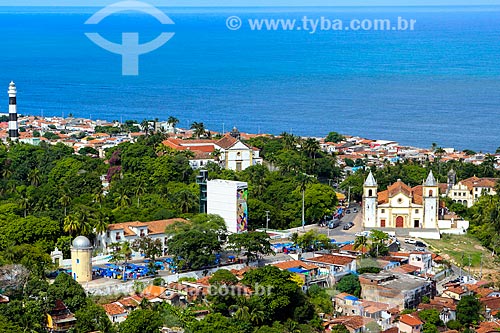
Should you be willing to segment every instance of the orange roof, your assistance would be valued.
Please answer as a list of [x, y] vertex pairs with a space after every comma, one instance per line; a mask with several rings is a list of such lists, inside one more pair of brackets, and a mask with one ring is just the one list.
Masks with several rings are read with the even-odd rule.
[[230, 135], [231, 134], [226, 134], [226, 135], [215, 143], [221, 148], [228, 149], [233, 146], [238, 142], [238, 140]]
[[500, 310], [500, 298], [498, 297], [484, 297], [480, 299], [480, 302], [488, 308], [492, 310]]
[[291, 261], [286, 261], [274, 264], [272, 265], [282, 270], [286, 270], [292, 268], [297, 268], [299, 267], [304, 269], [309, 270], [317, 269], [318, 267], [317, 265], [305, 263], [304, 261], [300, 260], [289, 260]]
[[126, 313], [125, 309], [123, 308], [119, 305], [115, 303], [112, 303], [108, 304], [101, 305], [105, 310], [107, 314], [111, 316], [116, 315], [122, 314]]
[[413, 326], [423, 325], [423, 322], [415, 315], [409, 314], [405, 314], [400, 317], [400, 322], [404, 323], [410, 326], [415, 327]]
[[355, 252], [368, 253], [369, 251], [367, 247], [365, 246], [360, 247], [362, 248], [354, 249], [354, 244], [347, 244], [340, 248], [340, 250], [351, 252]]
[[419, 267], [408, 264], [404, 264], [394, 269], [394, 271], [401, 272], [409, 274], [410, 273], [414, 273], [420, 271], [420, 269]]
[[187, 223], [188, 221], [184, 219], [180, 218], [175, 218], [171, 219], [146, 222], [141, 222], [137, 221], [133, 222], [127, 222], [112, 224], [108, 225], [107, 230], [124, 230], [125, 236], [130, 236], [137, 235], [129, 228], [134, 227], [147, 227], [148, 231], [148, 234], [160, 234], [165, 232], [166, 227], [173, 224], [177, 222], [182, 222]]
[[457, 295], [461, 295], [467, 293], [467, 289], [466, 291], [463, 287], [460, 286], [456, 286], [458, 287], [451, 287], [446, 289], [445, 292], [449, 292], [457, 294]]
[[378, 204], [383, 204], [389, 202], [389, 198], [393, 197], [402, 192], [405, 196], [412, 198], [412, 202], [416, 204], [423, 205], [423, 185], [418, 185], [412, 188], [405, 184], [400, 180], [398, 181], [389, 186], [386, 191], [381, 191], [377, 193], [378, 197]]
[[152, 296], [154, 297], [158, 297], [164, 293], [167, 289], [163, 287], [159, 286], [152, 285], [148, 285], [142, 292], [141, 295], [144, 297]]
[[497, 320], [493, 321], [487, 322], [482, 322], [480, 323], [478, 328], [475, 329], [475, 332], [478, 333], [490, 333], [494, 332], [496, 333], [500, 327], [500, 323], [497, 322]]
[[327, 325], [337, 325], [341, 324], [346, 326], [348, 328], [355, 330], [365, 327], [366, 324], [375, 321], [371, 318], [363, 317], [361, 316], [356, 315], [352, 316], [341, 316], [331, 320], [330, 321]]
[[459, 182], [460, 183], [468, 187], [469, 190], [471, 190], [475, 187], [489, 187], [493, 188], [500, 179], [500, 178], [481, 178], [474, 176], [469, 178], [468, 178]]
[[350, 263], [355, 260], [355, 257], [345, 256], [341, 255], [327, 254], [328, 255], [323, 255], [321, 256], [308, 259], [307, 261], [309, 261], [328, 264], [338, 265], [342, 265], [342, 266]]

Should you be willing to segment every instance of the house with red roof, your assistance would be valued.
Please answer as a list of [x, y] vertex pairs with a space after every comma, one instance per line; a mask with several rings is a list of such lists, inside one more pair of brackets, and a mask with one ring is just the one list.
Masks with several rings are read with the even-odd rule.
[[262, 159], [259, 155], [261, 150], [250, 146], [240, 141], [240, 135], [236, 128], [231, 131], [218, 140], [205, 139], [200, 140], [169, 138], [161, 143], [167, 147], [179, 151], [189, 151], [193, 153], [190, 159], [190, 165], [195, 169], [204, 167], [207, 163], [211, 162], [220, 164], [224, 168], [238, 171], [243, 170], [250, 166], [258, 164], [262, 164]]
[[398, 326], [399, 328], [399, 332], [402, 333], [419, 333], [421, 332], [423, 327], [423, 323], [416, 314], [405, 314], [401, 316], [400, 317]]
[[108, 317], [112, 323], [119, 323], [124, 322], [127, 316], [127, 312], [123, 306], [118, 302], [113, 302], [115, 303], [111, 303], [102, 305]]
[[343, 277], [356, 271], [357, 268], [356, 263], [356, 257], [348, 255], [340, 254], [325, 254], [303, 260], [307, 263], [313, 264], [319, 267], [320, 269], [325, 270], [329, 276], [331, 283], [336, 283]]
[[[173, 225], [176, 223], [187, 223], [187, 220], [179, 218], [172, 219], [145, 222], [138, 221], [109, 224], [106, 231], [96, 236], [96, 242], [97, 248], [102, 249], [105, 253], [109, 253], [110, 249], [109, 246], [114, 243], [127, 242], [130, 244], [136, 240], [146, 236], [152, 239], [160, 239], [162, 246], [162, 250], [166, 252], [166, 237], [165, 230], [167, 226]], [[133, 256], [140, 256], [138, 252], [133, 251]]]

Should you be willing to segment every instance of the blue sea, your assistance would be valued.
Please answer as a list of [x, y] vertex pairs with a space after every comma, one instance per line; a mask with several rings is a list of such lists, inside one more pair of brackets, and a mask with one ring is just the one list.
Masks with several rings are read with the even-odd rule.
[[[285, 131], [298, 135], [323, 136], [332, 131], [375, 139], [395, 140], [403, 144], [428, 147], [435, 141], [439, 146], [493, 152], [500, 144], [500, 7], [459, 7], [299, 8], [160, 8], [175, 24], [164, 25], [148, 14], [135, 12], [115, 13], [93, 26], [84, 23], [101, 8], [0, 7], [0, 86], [4, 86], [4, 95], [0, 94], [0, 113], [8, 110], [7, 86], [14, 79], [18, 89], [18, 109], [21, 114], [66, 116], [70, 114], [95, 119], [119, 120], [153, 118], [165, 120], [171, 115], [180, 119], [179, 127], [188, 127], [193, 121], [204, 122], [209, 129], [220, 131], [237, 126], [241, 131], [279, 134]], [[254, 31], [248, 24], [248, 19], [294, 19], [298, 22], [305, 18], [339, 20], [347, 24], [352, 20], [390, 19], [392, 24], [400, 18], [417, 20], [413, 31], [335, 30], [310, 32], [304, 29], [269, 31]], [[163, 32], [175, 33], [171, 39], [158, 49], [140, 56], [137, 76], [123, 76], [121, 56], [102, 49], [87, 38], [85, 32], [96, 32], [109, 41], [120, 44], [123, 32], [138, 32], [140, 44], [150, 42]], [[243, 25], [237, 30], [230, 30], [226, 25], [229, 16], [238, 16]]]

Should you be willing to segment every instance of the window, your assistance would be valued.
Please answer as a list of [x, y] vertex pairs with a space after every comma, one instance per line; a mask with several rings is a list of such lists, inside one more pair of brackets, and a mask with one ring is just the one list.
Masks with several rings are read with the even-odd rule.
[[241, 171], [242, 169], [242, 163], [241, 161], [237, 161], [236, 164], [236, 171]]
[[415, 209], [415, 214], [419, 214], [419, 209]]
[[433, 195], [433, 190], [429, 190], [429, 196], [432, 197]]
[[420, 226], [420, 221], [418, 220], [414, 220], [414, 228], [419, 228]]
[[370, 196], [370, 198], [373, 194], [373, 192], [371, 188], [368, 192], [368, 196]]
[[385, 209], [381, 209], [381, 213], [384, 214], [385, 213]]
[[78, 260], [77, 258], [76, 263], [79, 264], [79, 259]]
[[110, 236], [110, 232], [108, 231], [106, 235], [107, 235], [107, 238], [111, 237]]

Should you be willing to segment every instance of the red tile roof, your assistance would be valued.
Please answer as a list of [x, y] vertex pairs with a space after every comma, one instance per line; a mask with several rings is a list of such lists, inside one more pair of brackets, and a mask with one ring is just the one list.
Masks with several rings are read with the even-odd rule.
[[481, 322], [478, 328], [475, 329], [475, 332], [478, 333], [491, 333], [495, 332], [496, 333], [498, 332], [500, 327], [500, 323], [499, 323], [495, 320], [496, 321], [488, 322]]
[[235, 145], [238, 141], [237, 139], [233, 137], [229, 134], [226, 134], [225, 136], [216, 142], [216, 144], [220, 147], [224, 149], [228, 149]]
[[317, 269], [319, 267], [313, 264], [303, 262], [305, 261], [299, 260], [290, 260], [292, 261], [287, 261], [274, 264], [272, 265], [282, 269], [280, 270], [285, 270], [291, 268], [299, 268], [299, 267], [304, 269], [309, 270]]
[[419, 325], [423, 325], [423, 322], [415, 315], [409, 314], [405, 314], [401, 316], [400, 317], [400, 322], [404, 323], [410, 326], [414, 327]]
[[328, 264], [338, 265], [343, 266], [350, 263], [357, 259], [354, 257], [350, 256], [327, 254], [328, 255], [323, 255], [321, 256], [308, 259], [307, 261], [309, 261]]
[[156, 221], [144, 222], [135, 221], [133, 222], [127, 222], [112, 224], [108, 225], [107, 230], [124, 230], [124, 234], [127, 236], [137, 235], [129, 228], [134, 227], [147, 227], [148, 231], [148, 234], [160, 234], [165, 232], [166, 227], [175, 223], [180, 222], [187, 223], [188, 221], [184, 219], [180, 218], [173, 218], [175, 219], [160, 220]]
[[115, 303], [109, 303], [111, 304], [106, 304], [102, 305], [108, 315], [111, 316], [122, 314], [126, 313], [125, 309], [119, 305]]

